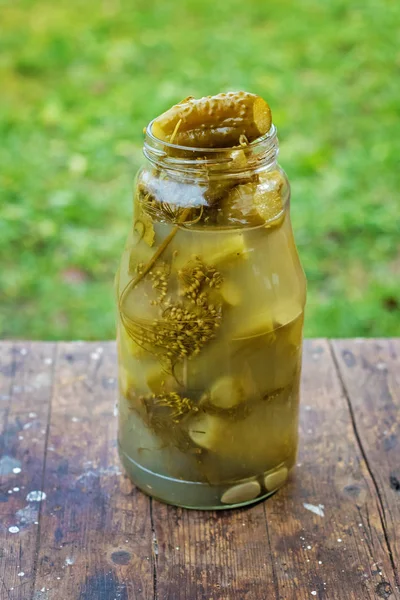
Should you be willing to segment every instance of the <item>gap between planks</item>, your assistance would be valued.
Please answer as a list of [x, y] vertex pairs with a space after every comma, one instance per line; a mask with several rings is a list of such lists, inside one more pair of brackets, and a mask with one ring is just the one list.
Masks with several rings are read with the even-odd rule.
[[361, 454], [365, 463], [376, 493], [378, 511], [388, 553], [393, 572], [394, 579], [399, 590], [400, 588], [400, 579], [391, 545], [387, 528], [387, 522], [385, 508], [380, 489], [363, 443], [358, 429], [349, 391], [343, 377], [341, 367], [338, 361], [337, 352], [331, 340], [328, 340], [329, 349], [333, 360], [341, 387], [343, 395], [346, 400], [348, 407], [353, 430]]

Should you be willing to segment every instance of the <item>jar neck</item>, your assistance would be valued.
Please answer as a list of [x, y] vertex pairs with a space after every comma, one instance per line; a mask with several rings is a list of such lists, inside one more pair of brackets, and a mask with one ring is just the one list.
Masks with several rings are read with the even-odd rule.
[[145, 156], [153, 166], [161, 170], [179, 173], [183, 176], [188, 175], [207, 179], [211, 176], [217, 176], [242, 174], [276, 169], [279, 146], [276, 128], [273, 124], [268, 132], [250, 144], [229, 148], [206, 148], [186, 147], [172, 144], [156, 138], [152, 133], [152, 121], [146, 129], [143, 151]]

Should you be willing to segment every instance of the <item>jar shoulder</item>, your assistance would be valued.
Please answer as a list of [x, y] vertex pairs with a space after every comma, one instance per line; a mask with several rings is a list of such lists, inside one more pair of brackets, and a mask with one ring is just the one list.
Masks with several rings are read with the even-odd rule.
[[285, 212], [289, 210], [290, 186], [286, 173], [277, 163], [269, 166], [263, 165], [256, 169], [246, 170], [237, 165], [230, 170], [222, 173], [208, 169], [205, 174], [196, 172], [183, 174], [179, 171], [149, 166], [143, 167], [139, 172], [136, 179], [134, 197], [134, 218], [141, 216], [146, 220], [149, 216], [156, 222], [164, 222], [208, 228], [244, 229], [260, 226], [272, 227], [279, 224]]

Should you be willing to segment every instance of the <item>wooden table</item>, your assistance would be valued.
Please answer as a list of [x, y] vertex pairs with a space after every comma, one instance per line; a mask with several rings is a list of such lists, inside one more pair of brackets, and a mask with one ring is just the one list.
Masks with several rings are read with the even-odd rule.
[[298, 464], [289, 484], [272, 498], [247, 509], [218, 512], [197, 512], [170, 507], [150, 499], [134, 488], [121, 471], [116, 448], [116, 356], [114, 343], [51, 343], [5, 342], [0, 345], [0, 493], [0, 600], [166, 600], [287, 600], [320, 599], [335, 600], [400, 599], [399, 583], [400, 543], [400, 340], [343, 340], [330, 342], [322, 339], [305, 342], [304, 355], [301, 422], [301, 443]]

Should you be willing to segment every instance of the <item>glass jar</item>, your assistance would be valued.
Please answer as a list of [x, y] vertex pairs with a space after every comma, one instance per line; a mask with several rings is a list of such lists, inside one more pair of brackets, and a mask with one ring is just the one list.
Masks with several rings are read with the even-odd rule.
[[140, 489], [161, 501], [190, 508], [215, 509], [245, 505], [266, 497], [283, 485], [296, 460], [303, 315], [307, 285], [295, 246], [289, 214], [290, 185], [284, 172], [277, 163], [278, 143], [275, 127], [251, 144], [233, 148], [213, 149], [186, 148], [163, 142], [152, 136], [152, 123], [147, 127], [144, 148], [147, 164], [137, 176], [134, 198], [133, 220], [116, 279], [118, 314], [119, 400], [119, 450], [126, 472]]

